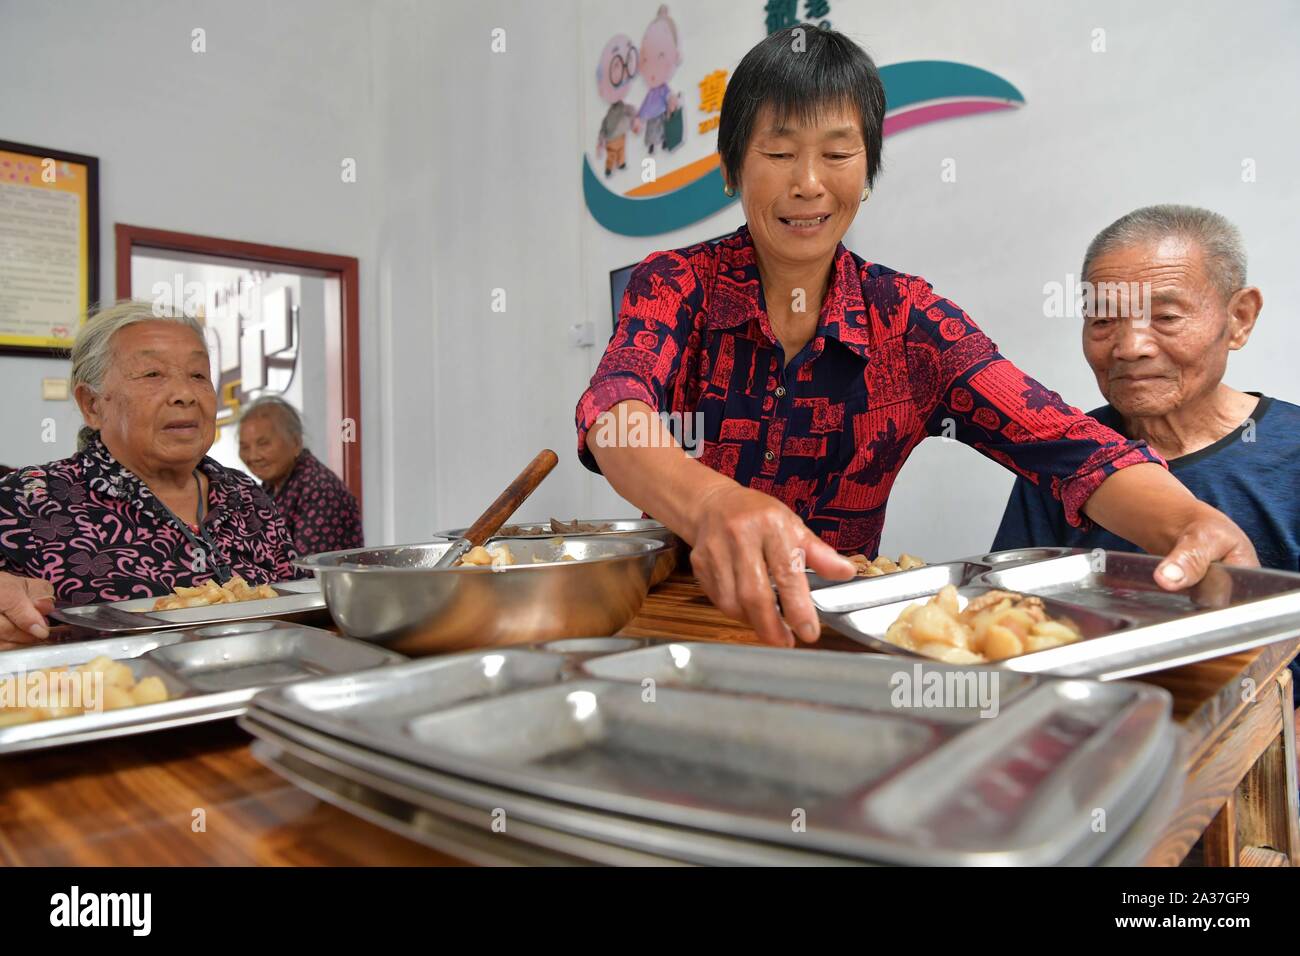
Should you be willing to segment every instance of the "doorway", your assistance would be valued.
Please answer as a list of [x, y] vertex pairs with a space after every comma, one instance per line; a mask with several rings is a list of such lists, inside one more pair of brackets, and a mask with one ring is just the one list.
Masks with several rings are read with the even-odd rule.
[[292, 404], [303, 418], [305, 445], [341, 478], [361, 503], [361, 467], [358, 262], [355, 258], [126, 225], [115, 224], [116, 287], [119, 298], [134, 298], [202, 317], [213, 362], [213, 378], [218, 390], [217, 437], [209, 454], [223, 465], [248, 473], [238, 455], [237, 423], [243, 407], [261, 396], [277, 396]]

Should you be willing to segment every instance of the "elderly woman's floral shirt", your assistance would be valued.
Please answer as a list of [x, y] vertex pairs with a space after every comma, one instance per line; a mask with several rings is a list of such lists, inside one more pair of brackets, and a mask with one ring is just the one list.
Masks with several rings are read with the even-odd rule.
[[342, 480], [305, 448], [300, 454], [289, 476], [274, 496], [274, 502], [283, 515], [298, 552], [304, 555], [363, 547], [363, 535], [361, 513], [356, 500]]
[[134, 599], [169, 594], [177, 585], [192, 586], [214, 577], [222, 579], [218, 569], [225, 568], [255, 585], [297, 577], [292, 561], [298, 556], [283, 520], [268, 497], [251, 479], [206, 457], [198, 465], [210, 482], [206, 514], [201, 526], [218, 553], [193, 545], [177, 521], [139, 478], [115, 460], [98, 436], [80, 454], [41, 466], [23, 468], [0, 478], [0, 572], [49, 581], [58, 600], [78, 604]]

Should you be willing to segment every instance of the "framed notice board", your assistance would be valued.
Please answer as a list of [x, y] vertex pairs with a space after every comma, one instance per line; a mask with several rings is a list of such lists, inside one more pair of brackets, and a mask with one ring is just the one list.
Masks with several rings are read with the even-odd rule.
[[98, 161], [95, 157], [0, 140], [0, 354], [62, 355], [69, 348], [85, 313], [99, 297], [98, 194]]

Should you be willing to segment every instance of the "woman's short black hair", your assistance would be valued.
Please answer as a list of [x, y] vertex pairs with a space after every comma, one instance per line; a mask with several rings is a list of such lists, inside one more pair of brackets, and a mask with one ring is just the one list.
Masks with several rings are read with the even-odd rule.
[[800, 125], [814, 123], [823, 109], [846, 106], [860, 114], [868, 164], [868, 185], [873, 184], [881, 169], [883, 128], [886, 106], [884, 89], [876, 64], [862, 47], [841, 33], [806, 23], [771, 34], [746, 53], [728, 83], [721, 112], [717, 147], [733, 186], [737, 183], [756, 119], [764, 107], [772, 107], [779, 125], [791, 119]]

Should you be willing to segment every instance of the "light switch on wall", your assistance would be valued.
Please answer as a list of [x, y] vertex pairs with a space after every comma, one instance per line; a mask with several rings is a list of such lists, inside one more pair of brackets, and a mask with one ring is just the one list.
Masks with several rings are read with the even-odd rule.
[[569, 329], [569, 338], [571, 345], [578, 347], [589, 348], [594, 345], [594, 323], [590, 322], [573, 323]]
[[42, 378], [42, 399], [49, 401], [65, 401], [69, 399], [69, 383], [67, 378]]

